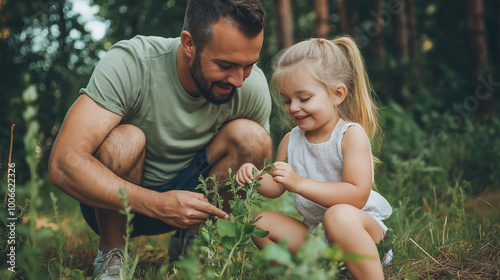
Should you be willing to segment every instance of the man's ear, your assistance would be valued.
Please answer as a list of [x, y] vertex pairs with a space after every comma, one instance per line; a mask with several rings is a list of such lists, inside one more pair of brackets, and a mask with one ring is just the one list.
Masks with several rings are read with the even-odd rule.
[[344, 84], [340, 84], [336, 86], [333, 93], [334, 93], [334, 101], [337, 106], [341, 104], [344, 100], [347, 94], [347, 88]]
[[187, 31], [182, 31], [181, 36], [181, 45], [186, 56], [190, 58], [194, 57], [194, 56], [196, 52], [196, 48], [192, 39], [192, 38], [191, 34]]

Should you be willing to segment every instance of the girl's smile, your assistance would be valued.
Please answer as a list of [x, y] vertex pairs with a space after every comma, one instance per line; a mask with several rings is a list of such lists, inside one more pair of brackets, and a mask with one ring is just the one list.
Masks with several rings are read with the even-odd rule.
[[307, 116], [297, 116], [296, 115], [295, 120], [297, 123], [301, 123], [305, 122], [305, 121], [309, 116], [309, 115]]

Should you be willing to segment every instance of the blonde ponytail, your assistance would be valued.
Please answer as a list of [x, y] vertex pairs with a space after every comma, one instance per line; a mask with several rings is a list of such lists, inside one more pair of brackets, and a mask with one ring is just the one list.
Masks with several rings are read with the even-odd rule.
[[344, 36], [338, 38], [333, 41], [343, 52], [349, 62], [351, 70], [351, 77], [350, 81], [345, 81], [351, 85], [346, 85], [351, 92], [343, 103], [339, 104], [339, 110], [351, 121], [359, 123], [365, 130], [370, 139], [373, 139], [379, 129], [378, 114], [378, 110], [374, 103], [372, 96], [373, 93], [365, 67], [363, 59], [359, 49], [352, 38]]

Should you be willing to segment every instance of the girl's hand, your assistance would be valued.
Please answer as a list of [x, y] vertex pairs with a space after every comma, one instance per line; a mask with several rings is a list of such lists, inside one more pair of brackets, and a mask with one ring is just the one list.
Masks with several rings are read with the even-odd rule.
[[296, 173], [291, 165], [285, 162], [276, 162], [273, 164], [273, 168], [270, 173], [272, 175], [275, 182], [282, 185], [285, 189], [291, 192], [296, 192], [297, 190], [298, 183], [303, 178]]
[[[238, 185], [242, 186], [246, 183], [250, 184], [255, 179], [253, 175], [253, 170], [258, 170], [253, 164], [249, 163], [244, 163], [239, 169], [236, 175], [236, 181]], [[258, 171], [257, 176], [258, 178], [260, 175], [261, 171]]]

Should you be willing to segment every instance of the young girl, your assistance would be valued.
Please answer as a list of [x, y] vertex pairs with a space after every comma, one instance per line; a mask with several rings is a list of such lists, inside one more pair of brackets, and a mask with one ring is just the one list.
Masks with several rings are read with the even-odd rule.
[[[354, 41], [348, 37], [342, 37], [332, 41], [321, 39], [311, 39], [297, 44], [281, 52], [275, 61], [273, 78], [285, 103], [285, 111], [298, 125], [281, 140], [274, 166], [270, 173], [263, 175], [258, 192], [267, 198], [277, 198], [286, 191], [294, 192], [294, 205], [304, 220], [300, 221], [284, 214], [272, 212], [262, 212], [257, 215], [257, 226], [270, 232], [267, 237], [252, 239], [260, 250], [270, 243], [277, 243], [288, 238], [288, 249], [296, 254], [305, 242], [307, 233], [315, 231], [318, 224], [323, 223], [327, 242], [340, 245], [344, 252], [368, 256], [359, 262], [346, 261], [347, 268], [356, 279], [384, 279], [383, 272], [376, 245], [384, 236], [387, 228], [382, 221], [391, 215], [392, 210], [388, 202], [379, 194], [372, 190], [373, 168], [370, 141], [376, 133], [378, 126], [376, 109], [372, 100], [370, 88], [360, 52]], [[252, 170], [258, 168], [247, 162], [238, 171], [236, 177], [238, 184], [250, 183], [253, 179]]]

